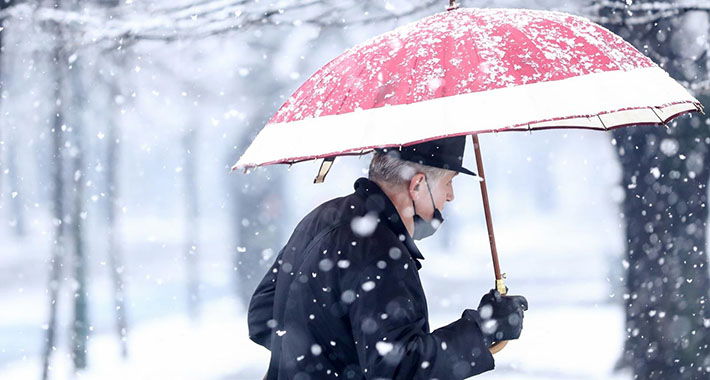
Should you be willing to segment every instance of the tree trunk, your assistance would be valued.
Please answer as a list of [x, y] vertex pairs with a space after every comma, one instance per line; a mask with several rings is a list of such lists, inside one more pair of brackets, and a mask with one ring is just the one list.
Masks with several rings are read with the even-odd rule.
[[[613, 134], [622, 166], [625, 197], [622, 206], [627, 242], [625, 283], [626, 339], [621, 365], [631, 368], [635, 379], [707, 379], [710, 362], [709, 300], [710, 280], [708, 275], [707, 242], [709, 160], [710, 122], [706, 116], [696, 114], [675, 120], [670, 128], [646, 127], [633, 127], [618, 129]], [[605, 15], [620, 16], [624, 21], [620, 24], [607, 25], [666, 69], [675, 79], [692, 82], [708, 76], [701, 57], [686, 55], [692, 49], [696, 35], [686, 29], [688, 12], [653, 23], [634, 25], [625, 21], [643, 14], [631, 12], [615, 13], [610, 11]], [[706, 107], [710, 106], [707, 98], [700, 98]]]
[[[16, 131], [9, 131], [5, 138], [4, 142], [0, 147], [0, 210], [6, 203], [9, 207], [9, 225], [17, 237], [23, 237], [25, 234], [25, 225], [24, 194], [22, 186], [22, 177], [20, 173], [19, 157], [17, 135]], [[2, 27], [2, 22], [0, 19], [0, 75], [2, 75], [2, 49], [3, 51], [2, 38], [3, 34]], [[2, 93], [4, 89], [2, 81], [2, 77], [0, 77], [0, 103], [2, 100]], [[6, 179], [7, 192], [3, 192], [2, 183], [1, 179]], [[4, 127], [7, 123], [1, 123], [0, 128]], [[2, 141], [2, 131], [0, 131], [0, 141]]]
[[[708, 168], [695, 171], [688, 169], [708, 161], [708, 143], [702, 139], [696, 142], [692, 135], [679, 136], [684, 130], [690, 130], [697, 117], [679, 121], [677, 126], [669, 130], [638, 127], [621, 129], [614, 133], [623, 170], [623, 182], [626, 187], [626, 197], [622, 206], [627, 235], [626, 288], [625, 300], [627, 340], [624, 354], [637, 379], [700, 379], [707, 366], [710, 337], [706, 323], [710, 318], [706, 305], [710, 283], [708, 277], [706, 249]], [[667, 157], [660, 149], [677, 143], [677, 157]]]
[[[125, 70], [127, 56], [126, 47], [122, 44], [110, 54], [105, 54], [104, 69], [99, 74], [104, 84], [108, 90], [109, 96], [105, 104], [107, 139], [105, 171], [106, 190], [105, 213], [107, 220], [106, 231], [108, 267], [112, 285], [112, 291], [114, 326], [119, 343], [122, 358], [126, 359], [128, 355], [128, 332], [129, 326], [126, 305], [126, 293], [124, 256], [117, 221], [120, 207], [119, 200], [119, 181], [121, 132], [118, 119], [119, 111], [124, 105], [125, 99], [121, 84], [127, 74]], [[119, 0], [103, 0], [98, 4], [110, 9], [119, 5]]]
[[[121, 92], [115, 76], [107, 78], [107, 85], [109, 86], [111, 95], [108, 104], [107, 132], [108, 140], [106, 163], [107, 201], [106, 201], [108, 256], [109, 269], [112, 282], [115, 326], [121, 349], [121, 354], [124, 359], [128, 356], [127, 338], [128, 328], [125, 295], [123, 254], [117, 228], [117, 211], [120, 207], [118, 200], [119, 196], [118, 189], [118, 172], [120, 165], [120, 146], [121, 132], [117, 124], [115, 107], [121, 102]], [[123, 66], [123, 53], [119, 53], [119, 67]]]
[[24, 197], [21, 185], [21, 178], [17, 162], [18, 160], [17, 142], [14, 137], [9, 139], [7, 157], [7, 169], [9, 176], [9, 182], [10, 203], [11, 205], [13, 218], [10, 223], [17, 237], [22, 237], [25, 235], [25, 224], [23, 199]]
[[195, 123], [195, 127], [190, 128], [183, 137], [184, 158], [183, 167], [185, 184], [186, 210], [186, 238], [185, 256], [187, 275], [187, 303], [188, 313], [191, 319], [196, 320], [199, 316], [200, 297], [199, 252], [199, 201], [197, 181], [196, 159], [197, 159], [196, 149], [198, 136], [197, 126]]
[[63, 57], [61, 44], [57, 43], [53, 51], [54, 75], [54, 90], [53, 94], [55, 101], [55, 110], [51, 128], [52, 142], [52, 180], [53, 184], [52, 205], [54, 232], [50, 270], [48, 285], [49, 301], [49, 316], [46, 328], [43, 356], [42, 380], [48, 379], [50, 368], [51, 356], [56, 347], [57, 311], [65, 249], [65, 239], [64, 216], [65, 211], [64, 194], [64, 116], [62, 102], [63, 72], [63, 66], [59, 64]]
[[[2, 210], [4, 201], [3, 185], [4, 165], [4, 155], [5, 145], [3, 142], [3, 127], [4, 123], [0, 123], [0, 211]], [[3, 53], [3, 40], [4, 32], [3, 34], [4, 25], [3, 20], [0, 19], [0, 111], [2, 108], [2, 94], [4, 90], [3, 73]], [[0, 10], [5, 8], [2, 6], [0, 6]]]
[[74, 305], [74, 317], [71, 336], [72, 356], [75, 370], [85, 369], [87, 365], [87, 345], [89, 337], [88, 302], [87, 278], [88, 262], [84, 230], [84, 221], [87, 217], [86, 213], [84, 192], [85, 174], [83, 134], [83, 111], [85, 107], [85, 90], [80, 77], [82, 70], [79, 57], [72, 63], [68, 72], [69, 78], [68, 84], [71, 88], [70, 108], [72, 116], [72, 125], [68, 128], [70, 139], [70, 155], [72, 159], [72, 172], [73, 176], [71, 229], [74, 255], [73, 266], [74, 291], [73, 295]]

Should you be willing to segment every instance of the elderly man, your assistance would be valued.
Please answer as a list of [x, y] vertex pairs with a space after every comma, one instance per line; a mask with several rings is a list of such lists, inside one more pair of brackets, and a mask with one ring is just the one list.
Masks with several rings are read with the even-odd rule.
[[396, 149], [376, 150], [370, 165], [369, 179], [361, 178], [355, 182], [355, 193], [321, 204], [301, 221], [256, 290], [249, 307], [249, 333], [252, 340], [272, 351], [266, 379], [462, 379], [493, 369], [494, 361], [488, 347], [495, 341], [517, 339], [521, 333], [523, 313], [528, 302], [522, 297], [506, 297], [493, 290], [482, 297], [478, 310], [466, 309], [459, 319], [432, 332], [429, 328], [427, 304], [418, 273], [423, 256], [412, 240], [431, 236], [443, 221], [441, 211], [446, 203], [454, 199], [452, 180], [458, 173], [476, 174], [461, 166], [465, 141], [464, 137], [453, 137]]

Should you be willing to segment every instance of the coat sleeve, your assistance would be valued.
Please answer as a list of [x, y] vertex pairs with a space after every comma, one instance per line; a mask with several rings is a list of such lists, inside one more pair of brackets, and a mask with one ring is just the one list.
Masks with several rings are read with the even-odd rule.
[[249, 338], [256, 343], [270, 350], [272, 329], [270, 325], [274, 317], [273, 308], [276, 289], [276, 282], [278, 270], [282, 256], [282, 252], [280, 252], [275, 261], [257, 287], [250, 301], [248, 312], [248, 322]]
[[411, 379], [463, 379], [493, 369], [494, 360], [483, 340], [481, 330], [472, 315], [476, 310], [466, 310], [461, 318], [430, 333], [428, 327], [426, 303], [413, 260], [403, 258], [395, 260], [388, 257], [364, 268], [353, 285], [356, 296], [349, 309], [349, 315], [358, 353], [358, 360], [366, 378]]

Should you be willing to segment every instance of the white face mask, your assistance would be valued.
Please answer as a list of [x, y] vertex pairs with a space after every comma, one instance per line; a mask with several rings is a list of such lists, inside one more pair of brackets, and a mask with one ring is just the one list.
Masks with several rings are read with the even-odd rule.
[[414, 227], [412, 237], [415, 240], [420, 240], [433, 235], [444, 221], [444, 219], [439, 209], [435, 205], [431, 191], [428, 185], [428, 181], [425, 176], [427, 187], [434, 210], [433, 218], [429, 221], [427, 221], [416, 212], [416, 208], [414, 204], [414, 200], [412, 200], [414, 212], [413, 220], [414, 222]]

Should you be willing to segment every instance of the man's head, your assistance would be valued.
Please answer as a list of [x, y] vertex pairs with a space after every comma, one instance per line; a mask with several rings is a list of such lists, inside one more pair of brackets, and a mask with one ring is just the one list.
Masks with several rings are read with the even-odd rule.
[[394, 204], [410, 234], [416, 239], [431, 235], [443, 220], [440, 212], [444, 207], [445, 203], [454, 199], [452, 180], [459, 172], [475, 176], [476, 174], [462, 166], [465, 143], [465, 136], [455, 136], [401, 147], [376, 149], [370, 165], [369, 178], [380, 186]]
[[414, 214], [414, 210], [425, 219], [432, 219], [435, 207], [441, 211], [446, 202], [454, 200], [454, 193], [452, 185], [452, 180], [458, 173], [454, 171], [420, 164], [399, 158], [395, 151], [387, 152], [376, 151], [370, 164], [369, 173], [369, 179], [376, 183], [388, 193], [395, 193], [401, 196], [406, 195], [412, 202], [410, 213], [405, 211], [405, 215], [410, 217]]
[[[430, 219], [436, 209], [443, 209], [445, 202], [453, 200], [454, 196], [451, 181], [456, 174], [461, 173], [475, 176], [476, 174], [462, 166], [465, 144], [465, 136], [455, 136], [399, 147], [377, 149], [370, 165], [370, 179], [384, 187], [386, 187], [399, 194], [407, 194], [418, 214], [426, 219]], [[426, 200], [428, 204], [423, 204], [421, 200]]]

